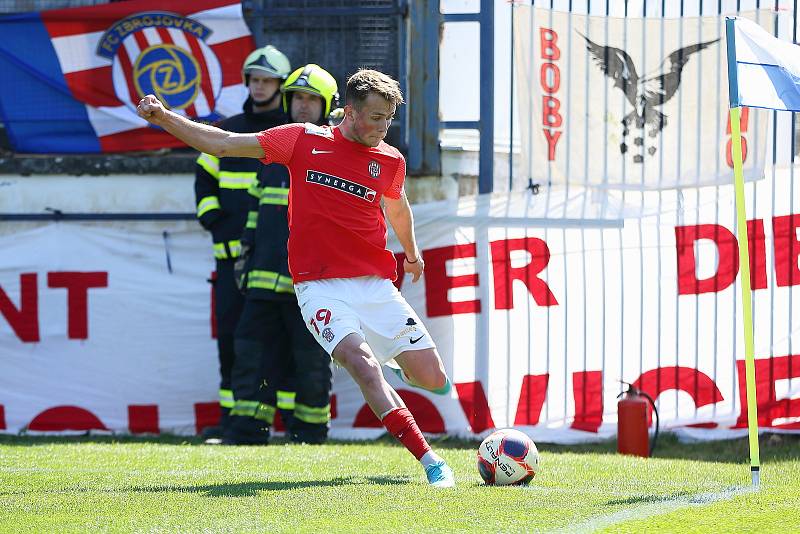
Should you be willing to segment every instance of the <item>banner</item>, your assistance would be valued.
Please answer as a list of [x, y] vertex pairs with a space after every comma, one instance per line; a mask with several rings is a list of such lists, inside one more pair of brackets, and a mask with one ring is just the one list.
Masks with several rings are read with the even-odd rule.
[[[634, 190], [662, 189], [729, 184], [732, 168], [724, 26], [724, 16], [667, 18], [621, 18], [588, 16], [520, 5], [514, 8], [514, 50], [522, 150], [522, 172], [536, 183], [570, 183]], [[764, 171], [770, 113], [744, 108], [742, 122], [745, 179], [760, 179]], [[772, 32], [777, 16], [769, 10], [742, 13]]]
[[[516, 426], [539, 441], [576, 442], [611, 437], [616, 431], [616, 403], [622, 380], [636, 385], [656, 399], [662, 427], [703, 439], [745, 434], [743, 351], [732, 186], [691, 191], [660, 191], [634, 195], [555, 186], [540, 194], [518, 193], [470, 198], [414, 206], [417, 238], [427, 264], [424, 279], [414, 285], [407, 276], [396, 283], [429, 329], [455, 387], [449, 395], [439, 396], [403, 384], [390, 372], [386, 377], [413, 411], [423, 431], [470, 437], [482, 436], [495, 427]], [[210, 239], [195, 223], [58, 223], [17, 232], [7, 223], [0, 240], [0, 432], [105, 429], [112, 432], [192, 434], [213, 422], [217, 414], [218, 369], [209, 280], [213, 270]], [[760, 428], [778, 431], [800, 431], [800, 225], [800, 188], [790, 188], [794, 172], [781, 171], [747, 187], [759, 189], [748, 205]], [[337, 366], [334, 373], [332, 437], [368, 439], [384, 432], [353, 381]]]
[[145, 94], [156, 94], [172, 111], [204, 121], [211, 121], [241, 112], [241, 106], [247, 95], [242, 83], [241, 70], [244, 59], [255, 47], [239, 2], [230, 0], [165, 1], [136, 0], [95, 6], [0, 17], [0, 30], [4, 37], [0, 42], [0, 116], [16, 152], [63, 153], [119, 152], [183, 146], [177, 139], [148, 124], [134, 112], [138, 102]]

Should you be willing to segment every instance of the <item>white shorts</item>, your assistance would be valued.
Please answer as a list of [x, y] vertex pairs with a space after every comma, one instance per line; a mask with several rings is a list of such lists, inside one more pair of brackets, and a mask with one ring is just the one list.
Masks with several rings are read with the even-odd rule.
[[306, 326], [322, 347], [331, 355], [339, 342], [352, 332], [360, 335], [367, 343], [380, 363], [396, 367], [393, 358], [404, 351], [435, 348], [435, 344], [417, 315], [389, 279], [370, 277], [324, 279], [295, 284], [295, 291]]

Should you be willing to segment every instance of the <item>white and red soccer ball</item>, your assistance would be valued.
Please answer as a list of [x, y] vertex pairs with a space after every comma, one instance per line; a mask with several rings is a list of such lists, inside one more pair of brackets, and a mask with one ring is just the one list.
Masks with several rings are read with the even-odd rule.
[[500, 429], [487, 436], [480, 445], [477, 453], [478, 469], [482, 478], [487, 485], [522, 485], [527, 484], [534, 478], [539, 466], [539, 454], [536, 446], [532, 440], [522, 432], [512, 429]]

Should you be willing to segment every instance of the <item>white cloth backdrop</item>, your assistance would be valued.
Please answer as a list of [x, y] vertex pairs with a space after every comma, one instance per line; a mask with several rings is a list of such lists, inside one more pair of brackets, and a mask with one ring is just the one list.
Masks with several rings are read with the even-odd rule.
[[[490, 428], [517, 425], [538, 440], [568, 442], [598, 439], [615, 434], [618, 379], [635, 382], [658, 398], [663, 426], [702, 438], [721, 437], [743, 432], [737, 360], [743, 360], [735, 251], [732, 187], [622, 195], [572, 188], [551, 188], [539, 196], [522, 193], [415, 206], [418, 239], [428, 262], [425, 281], [413, 285], [406, 278], [401, 289], [428, 326], [456, 387], [447, 398], [403, 387], [392, 375], [388, 380], [399, 388], [426, 431], [465, 436], [485, 434]], [[210, 277], [213, 268], [208, 237], [192, 224], [170, 222], [97, 224], [60, 222], [0, 235], [0, 431], [10, 432], [100, 427], [113, 431], [193, 433], [207, 421], [218, 388], [216, 346], [212, 337]], [[754, 219], [754, 298], [761, 426], [787, 431], [800, 428], [800, 355], [796, 355], [800, 332], [798, 253], [800, 249], [800, 188], [791, 186], [791, 172], [784, 171], [747, 186], [749, 219]], [[380, 433], [353, 382], [339, 369], [335, 370], [333, 436], [370, 437]]]
[[[728, 183], [731, 172], [728, 117], [728, 96], [724, 16], [668, 18], [602, 17], [566, 13], [519, 4], [514, 11], [516, 88], [519, 108], [518, 120], [522, 141], [522, 173], [539, 183], [578, 183], [621, 189], [659, 189]], [[742, 130], [746, 152], [744, 167], [747, 180], [760, 179], [763, 169], [770, 113], [750, 109]], [[772, 32], [776, 17], [768, 10], [741, 13]]]

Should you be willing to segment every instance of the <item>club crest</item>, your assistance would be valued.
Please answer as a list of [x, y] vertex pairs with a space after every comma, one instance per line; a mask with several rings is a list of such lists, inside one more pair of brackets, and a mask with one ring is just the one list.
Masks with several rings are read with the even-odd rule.
[[381, 167], [379, 163], [375, 160], [371, 160], [368, 166], [368, 170], [371, 177], [377, 179], [380, 175]]
[[101, 37], [96, 52], [99, 56], [112, 60], [112, 79], [117, 98], [133, 110], [141, 98], [148, 94], [153, 94], [168, 108], [193, 117], [206, 117], [212, 114], [221, 92], [222, 78], [220, 62], [211, 48], [205, 42], [212, 33], [208, 27], [194, 20], [172, 13], [146, 12], [132, 15], [114, 23]]

